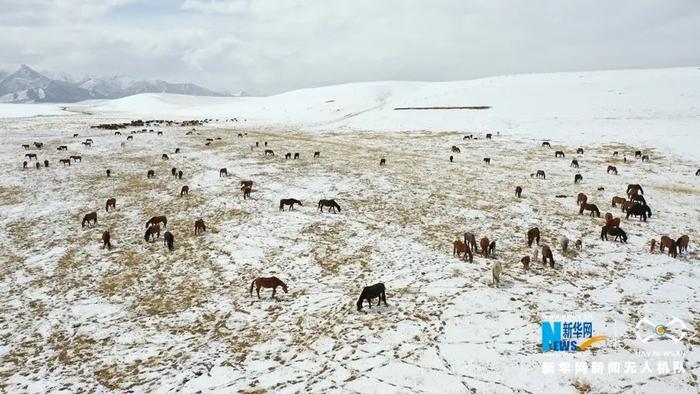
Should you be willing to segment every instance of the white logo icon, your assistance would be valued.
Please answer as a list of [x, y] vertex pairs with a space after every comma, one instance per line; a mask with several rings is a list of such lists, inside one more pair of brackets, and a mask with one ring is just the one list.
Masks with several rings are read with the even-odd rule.
[[[683, 321], [675, 317], [665, 324], [655, 324], [653, 323], [645, 317], [638, 322], [636, 326], [636, 331], [635, 333], [638, 340], [646, 343], [657, 337], [666, 337], [675, 342], [679, 342], [686, 337], [686, 326]], [[641, 336], [649, 333], [649, 328], [643, 328], [645, 325], [650, 327], [654, 330], [652, 333], [646, 336]], [[673, 326], [678, 326], [676, 330], [672, 331], [675, 333], [679, 332], [680, 334], [673, 335], [670, 328]]]

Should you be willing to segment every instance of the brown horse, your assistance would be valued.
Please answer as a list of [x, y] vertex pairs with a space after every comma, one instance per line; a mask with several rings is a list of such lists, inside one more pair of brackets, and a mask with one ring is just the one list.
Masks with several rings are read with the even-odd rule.
[[164, 245], [166, 245], [169, 250], [172, 251], [174, 248], [174, 238], [173, 234], [169, 231], [166, 231], [164, 234]]
[[562, 151], [555, 151], [555, 157], [559, 157], [563, 158], [565, 157], [565, 153]]
[[622, 206], [627, 201], [625, 198], [617, 196], [614, 196], [612, 199], [612, 207], [616, 207], [618, 203], [619, 204]]
[[264, 151], [264, 155], [266, 156], [271, 155], [269, 156], [273, 156], [275, 155], [273, 150], [269, 149], [267, 149]]
[[516, 186], [515, 191], [515, 196], [519, 198], [521, 197], [522, 189], [522, 187], [520, 186]]
[[251, 180], [242, 180], [240, 183], [241, 189], [245, 188], [246, 187], [251, 187], [251, 189], [253, 185], [253, 181]]
[[250, 192], [251, 194], [252, 188], [249, 186], [244, 186], [242, 190], [243, 190], [243, 196], [244, 200], [248, 199], [250, 196]]
[[144, 238], [146, 242], [149, 242], [149, 238], [150, 239], [154, 240], [160, 236], [160, 227], [157, 223], [147, 228], [145, 233]]
[[528, 229], [527, 235], [528, 243], [528, 247], [532, 247], [531, 246], [534, 240], [536, 243], [539, 247], [540, 237], [540, 231], [538, 227], [536, 227], [529, 230]]
[[677, 248], [676, 241], [667, 236], [662, 236], [660, 240], [660, 251], [663, 252], [665, 246], [669, 249], [668, 254], [668, 255], [673, 257], [674, 258], [678, 257], [677, 256]]
[[465, 261], [468, 258], [469, 263], [473, 262], [473, 255], [469, 247], [469, 245], [459, 240], [455, 240], [453, 243], [453, 256], [456, 255], [459, 257], [463, 254]]
[[625, 201], [622, 205], [622, 211], [624, 212], [635, 206], [637, 203], [633, 201]]
[[611, 165], [610, 164], [607, 168], [607, 173], [609, 174], [611, 173], [615, 175], [618, 175], [618, 171], [616, 167]]
[[577, 250], [581, 250], [582, 248], [582, 241], [583, 240], [580, 239], [576, 240], [575, 245], [575, 246]]
[[180, 196], [187, 195], [189, 194], [189, 187], [186, 185], [182, 187], [181, 190]]
[[483, 257], [488, 258], [489, 254], [489, 247], [490, 243], [488, 238], [487, 237], [483, 237], [480, 241], [480, 246]]
[[108, 213], [109, 211], [110, 206], [113, 210], [116, 209], [116, 199], [114, 198], [108, 198], [106, 202], [105, 209]]
[[201, 234], [206, 231], [206, 226], [203, 220], [204, 219], [199, 219], [195, 221], [194, 226], [194, 231], [195, 235], [197, 235]]
[[250, 289], [250, 295], [252, 296], [254, 286], [258, 297], [260, 300], [260, 288], [273, 288], [272, 296], [274, 299], [276, 292], [276, 287], [281, 286], [283, 291], [286, 293], [288, 292], [288, 288], [286, 284], [276, 277], [275, 276], [271, 277], [259, 277], [252, 281]]
[[219, 171], [219, 177], [227, 177], [228, 175], [228, 173], [226, 168], [221, 168]]
[[77, 155], [73, 155], [69, 157], [71, 159], [75, 161], [81, 162], [82, 161], [82, 157]]
[[164, 228], [165, 227], [167, 226], [167, 220], [166, 216], [162, 215], [164, 216], [155, 216], [150, 219], [146, 222], [146, 229], [150, 226], [156, 225], [160, 223], [162, 223]]
[[96, 224], [98, 223], [97, 218], [97, 212], [93, 211], [93, 212], [87, 214], [83, 216], [81, 227], [85, 227], [86, 223], [91, 227], [90, 221], [94, 223], [92, 224]]
[[582, 203], [580, 207], [579, 214], [583, 214], [584, 210], [590, 211], [590, 216], [596, 215], [597, 217], [601, 217], [600, 212], [596, 205], [594, 204]]
[[529, 256], [526, 256], [521, 259], [521, 263], [522, 263], [525, 270], [528, 271], [529, 269], [530, 264], [531, 260]]
[[544, 170], [537, 170], [535, 177], [538, 178], [546, 179], [546, 175]]
[[684, 235], [680, 237], [679, 237], [676, 243], [678, 249], [678, 253], [680, 253], [684, 251], [684, 249], [687, 253], [689, 241], [689, 237], [688, 235]]
[[611, 228], [619, 228], [620, 224], [620, 218], [614, 218], [612, 214], [608, 212], [608, 213], [605, 214], [606, 227]]
[[112, 247], [111, 242], [111, 238], [109, 230], [102, 233], [103, 248], [107, 247], [106, 248], [110, 251]]
[[460, 153], [460, 149], [456, 146], [452, 146], [451, 149], [451, 151], [456, 153]]
[[629, 184], [627, 188], [627, 194], [630, 199], [639, 193], [644, 194], [644, 192], [640, 184]]
[[656, 244], [657, 243], [656, 239], [651, 239], [650, 246], [650, 253], [652, 253], [653, 254], [655, 250]]
[[542, 248], [542, 260], [544, 264], [546, 264], [548, 259], [550, 263], [550, 267], [553, 268], [555, 263], [554, 261], [552, 252], [549, 246], [545, 245]]
[[577, 197], [577, 205], [585, 204], [587, 201], [587, 195], [586, 195], [583, 193], [579, 193]]

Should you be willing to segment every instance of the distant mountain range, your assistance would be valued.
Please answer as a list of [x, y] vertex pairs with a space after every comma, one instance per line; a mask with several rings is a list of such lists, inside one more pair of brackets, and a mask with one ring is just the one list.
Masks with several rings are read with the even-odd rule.
[[171, 83], [159, 80], [133, 80], [123, 77], [88, 77], [78, 81], [72, 81], [65, 78], [51, 78], [38, 72], [23, 64], [18, 70], [11, 74], [0, 70], [0, 102], [11, 103], [36, 103], [47, 102], [68, 103], [94, 99], [113, 99], [143, 93], [169, 93], [199, 96], [243, 96], [243, 92], [234, 94], [215, 92], [191, 83]]

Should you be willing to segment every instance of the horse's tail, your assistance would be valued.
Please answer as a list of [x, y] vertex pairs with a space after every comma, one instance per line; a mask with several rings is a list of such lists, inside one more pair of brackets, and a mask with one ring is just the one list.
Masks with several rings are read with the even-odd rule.
[[252, 297], [252, 295], [253, 289], [255, 284], [255, 280], [253, 280], [250, 287], [250, 292], [249, 292]]
[[106, 212], [108, 212], [108, 210], [109, 202], [106, 202], [105, 209]]
[[283, 200], [280, 200], [279, 209], [282, 210], [283, 210], [283, 206], [284, 204]]
[[149, 234], [149, 229], [147, 229], [144, 236], [145, 241], [148, 242]]

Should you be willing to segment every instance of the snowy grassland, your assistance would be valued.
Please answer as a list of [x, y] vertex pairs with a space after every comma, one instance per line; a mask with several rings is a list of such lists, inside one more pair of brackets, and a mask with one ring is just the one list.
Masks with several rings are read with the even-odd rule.
[[[589, 386], [593, 392], [697, 392], [700, 363], [697, 334], [700, 329], [697, 239], [700, 220], [698, 162], [688, 155], [690, 134], [698, 125], [697, 100], [679, 98], [672, 103], [662, 99], [687, 86], [680, 82], [650, 97], [624, 73], [586, 73], [597, 85], [629, 82], [625, 100], [598, 102], [554, 95], [572, 89], [574, 79], [555, 75], [528, 100], [517, 78], [547, 80], [544, 76], [507, 77], [455, 83], [446, 94], [446, 84], [382, 83], [299, 91], [264, 99], [195, 99], [182, 96], [143, 95], [120, 100], [77, 105], [66, 115], [1, 119], [0, 182], [0, 388], [9, 391], [230, 391], [321, 392], [346, 391], [373, 392], [577, 392]], [[640, 360], [637, 350], [682, 350], [686, 373], [615, 375], [541, 374], [544, 360]], [[616, 336], [586, 352], [541, 354], [539, 322], [549, 315], [589, 313], [617, 331]], [[654, 215], [646, 222], [621, 219], [629, 244], [599, 240], [603, 219], [578, 214], [575, 195], [583, 191], [604, 212], [622, 213], [609, 205], [613, 195], [623, 196], [628, 183], [641, 183]], [[88, 125], [141, 118], [203, 117], [222, 118], [186, 136], [189, 128], [163, 127], [164, 135], [138, 134], [122, 147], [130, 128], [120, 136]], [[643, 346], [634, 336], [634, 326], [643, 315], [662, 321], [674, 315], [687, 323], [692, 337], [678, 344], [663, 340]], [[497, 241], [496, 255], [469, 263], [452, 257], [452, 241], [467, 230]], [[542, 243], [552, 246], [557, 264], [553, 270], [536, 261], [527, 273], [518, 261], [530, 253], [524, 233], [536, 225], [542, 232]], [[153, 215], [167, 215], [176, 250], [143, 241], [144, 223]], [[691, 236], [690, 252], [676, 259], [649, 251], [650, 238]], [[388, 305], [357, 311], [354, 304], [363, 286], [381, 281], [386, 284]], [[276, 275], [290, 286], [271, 300], [269, 290], [261, 291], [262, 300], [248, 294], [252, 278]], [[484, 111], [391, 111], [392, 107], [414, 105], [493, 105]], [[44, 149], [29, 149], [52, 166], [22, 169], [25, 142], [44, 141]], [[675, 80], [698, 81], [693, 69], [647, 71], [667, 84]], [[583, 241], [583, 250], [563, 254], [555, 240], [562, 235]], [[317, 212], [316, 204], [320, 198], [335, 198], [344, 209], [338, 214]], [[300, 198], [305, 205], [291, 212], [278, 211], [279, 198]], [[491, 285], [491, 265], [498, 260], [505, 266], [500, 289]], [[244, 201], [237, 185], [241, 179], [254, 179], [252, 199]], [[99, 225], [81, 230], [82, 215], [97, 210]], [[209, 227], [203, 236], [194, 236], [193, 224], [202, 217]], [[114, 249], [100, 249], [102, 231], [110, 230]], [[57, 160], [77, 153], [83, 161], [64, 167]], [[685, 142], [650, 143], [667, 132]], [[106, 213], [103, 207], [108, 197], [117, 198], [117, 211]], [[633, 158], [638, 148], [652, 157], [647, 164]], [[547, 171], [546, 181], [529, 177], [538, 168]], [[170, 176], [171, 166], [185, 172], [182, 181]], [[284, 160], [285, 152], [301, 152], [300, 160]], [[617, 165], [621, 175], [607, 175], [607, 164]], [[613, 150], [627, 153], [628, 162], [610, 156]], [[588, 96], [585, 82], [570, 94]], [[263, 140], [277, 156], [263, 157]], [[190, 185], [190, 196], [178, 196], [182, 185]], [[543, 138], [552, 138], [552, 150], [540, 146]], [[516, 184], [524, 188], [521, 200], [513, 195]], [[90, 149], [80, 144], [86, 137], [96, 141]], [[568, 167], [572, 157], [581, 163], [579, 170]], [[566, 151], [566, 159], [554, 158], [554, 150]], [[155, 169], [156, 179], [146, 180], [146, 170]], [[227, 167], [230, 177], [219, 178], [220, 167]], [[572, 182], [577, 172], [585, 178], [578, 186]], [[559, 105], [545, 112], [539, 102]], [[464, 133], [479, 136], [478, 140], [462, 140]], [[494, 140], [484, 140], [484, 132], [494, 132]], [[0, 112], [9, 116], [12, 109], [1, 105]], [[68, 152], [55, 151], [58, 145], [68, 145]], [[457, 144], [462, 153], [449, 152]]]

